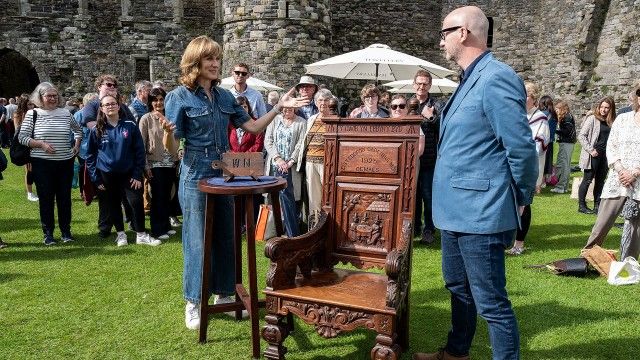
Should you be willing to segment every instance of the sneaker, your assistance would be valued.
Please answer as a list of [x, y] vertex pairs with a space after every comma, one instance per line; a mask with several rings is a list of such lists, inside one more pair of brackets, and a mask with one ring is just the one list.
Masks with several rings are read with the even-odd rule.
[[[234, 294], [230, 296], [216, 296], [216, 300], [215, 300], [214, 304], [218, 305], [219, 304], [225, 304], [232, 303], [236, 302]], [[229, 311], [224, 313], [227, 315], [235, 318], [236, 311]], [[244, 319], [248, 318], [248, 313], [246, 310], [242, 310], [242, 318]]]
[[157, 239], [164, 240], [165, 240], [169, 239], [169, 234], [167, 233], [168, 234], [164, 234], [157, 237]]
[[523, 247], [519, 247], [513, 246], [513, 247], [505, 251], [505, 252], [507, 255], [516, 256], [523, 254], [525, 252], [525, 248]]
[[35, 202], [39, 201], [39, 200], [38, 196], [30, 192], [27, 195], [27, 199], [30, 201]]
[[557, 187], [555, 187], [550, 190], [550, 191], [554, 193], [562, 194], [566, 192], [565, 190]]
[[117, 234], [116, 241], [117, 246], [120, 247], [128, 245], [128, 242], [126, 233], [122, 232]]
[[173, 227], [178, 227], [182, 224], [178, 218], [174, 216], [172, 217], [170, 217], [170, 225]]
[[200, 326], [200, 306], [191, 302], [187, 302], [185, 309], [185, 324], [188, 329], [193, 330], [198, 330]]
[[145, 233], [140, 233], [142, 234], [137, 234], [136, 239], [136, 244], [141, 244], [153, 246], [157, 246], [161, 244], [162, 243], [161, 241], [150, 236], [149, 234]]
[[167, 231], [167, 234], [171, 236], [176, 234], [176, 231], [171, 229], [172, 230]]
[[0, 238], [0, 249], [8, 247], [8, 244], [3, 241]]
[[47, 246], [56, 245], [57, 243], [53, 238], [49, 236], [45, 236], [44, 240], [44, 244]]
[[62, 235], [61, 238], [62, 242], [65, 243], [73, 242], [74, 240], [71, 234], [65, 234], [67, 235]]

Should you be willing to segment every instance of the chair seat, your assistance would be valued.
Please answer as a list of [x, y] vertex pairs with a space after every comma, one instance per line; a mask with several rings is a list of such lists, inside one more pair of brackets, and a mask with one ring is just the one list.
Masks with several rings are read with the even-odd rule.
[[341, 307], [394, 315], [396, 310], [386, 307], [386, 297], [388, 280], [386, 275], [359, 271], [340, 269], [336, 269], [332, 272], [325, 273], [313, 272], [310, 279], [296, 278], [296, 286], [292, 288], [279, 290], [265, 290], [264, 294], [286, 299], [308, 301]]

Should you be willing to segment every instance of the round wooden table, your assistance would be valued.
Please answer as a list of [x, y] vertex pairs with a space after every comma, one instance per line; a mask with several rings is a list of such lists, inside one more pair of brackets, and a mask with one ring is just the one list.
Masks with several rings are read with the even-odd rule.
[[[264, 301], [260, 302], [258, 296], [256, 273], [255, 229], [254, 206], [254, 195], [267, 193], [271, 199], [276, 232], [278, 236], [283, 234], [283, 228], [279, 198], [279, 191], [286, 188], [287, 184], [286, 179], [276, 178], [275, 182], [262, 183], [258, 181], [245, 182], [246, 186], [236, 186], [231, 183], [218, 182], [214, 185], [207, 179], [200, 180], [198, 186], [200, 191], [206, 193], [205, 235], [204, 240], [202, 288], [201, 297], [201, 319], [199, 331], [199, 341], [202, 343], [206, 342], [209, 315], [215, 313], [235, 311], [237, 320], [242, 319], [242, 309], [247, 311], [251, 322], [252, 352], [254, 359], [259, 359], [260, 353], [259, 314], [258, 310], [260, 306], [264, 307]], [[214, 229], [216, 218], [214, 212], [214, 204], [218, 195], [228, 195], [234, 197], [234, 234], [236, 302], [227, 304], [209, 305], [209, 284], [211, 265], [211, 248], [216, 236]], [[242, 204], [244, 205], [247, 243], [247, 252], [249, 293], [242, 283], [242, 253], [241, 246]]]

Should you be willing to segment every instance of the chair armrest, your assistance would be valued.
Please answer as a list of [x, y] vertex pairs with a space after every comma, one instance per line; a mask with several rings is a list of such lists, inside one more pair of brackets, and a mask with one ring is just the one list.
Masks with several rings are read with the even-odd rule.
[[400, 241], [402, 246], [399, 246], [392, 250], [386, 257], [385, 272], [388, 278], [386, 301], [386, 306], [392, 308], [398, 309], [407, 295], [410, 278], [411, 264], [411, 220], [405, 219], [403, 223], [402, 238]]
[[303, 275], [309, 278], [311, 271], [311, 263], [313, 256], [323, 248], [328, 228], [327, 214], [322, 212], [316, 225], [313, 229], [305, 234], [295, 237], [290, 238], [286, 237], [275, 237], [267, 241], [265, 248], [265, 256], [271, 260], [269, 269], [266, 276], [267, 288], [270, 290], [278, 290], [293, 287], [295, 284], [295, 279], [297, 272], [297, 267], [299, 266]]

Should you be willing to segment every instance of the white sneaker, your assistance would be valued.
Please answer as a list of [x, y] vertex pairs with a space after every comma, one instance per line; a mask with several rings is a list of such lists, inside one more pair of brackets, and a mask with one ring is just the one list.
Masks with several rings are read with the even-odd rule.
[[164, 240], [169, 239], [169, 235], [168, 234], [164, 234], [159, 236], [158, 235], [157, 239]]
[[126, 233], [122, 232], [117, 234], [116, 241], [117, 246], [120, 247], [128, 245], [128, 242]]
[[28, 192], [27, 197], [28, 200], [31, 201], [35, 202], [39, 201], [39, 200], [38, 196], [37, 196], [31, 192]]
[[170, 217], [170, 225], [173, 227], [179, 227], [181, 224], [180, 220], [177, 217], [173, 216], [174, 217]]
[[193, 330], [198, 330], [200, 326], [200, 306], [191, 302], [187, 302], [185, 309], [185, 324], [188, 329]]
[[[224, 304], [233, 303], [236, 301], [235, 296], [228, 296], [222, 297], [218, 295], [217, 294], [214, 304], [218, 305], [219, 304]], [[235, 318], [236, 311], [230, 311], [224, 313], [227, 315]], [[248, 313], [246, 310], [242, 310], [242, 318], [244, 319], [248, 318]]]
[[554, 193], [564, 194], [565, 192], [565, 190], [557, 187], [555, 187], [550, 190], [550, 191]]
[[136, 244], [141, 244], [153, 246], [157, 246], [161, 244], [162, 243], [161, 241], [150, 236], [149, 234], [145, 233], [138, 233], [136, 237]]
[[167, 230], [167, 235], [175, 235], [176, 233], [176, 231], [174, 230], [169, 230], [168, 232]]

